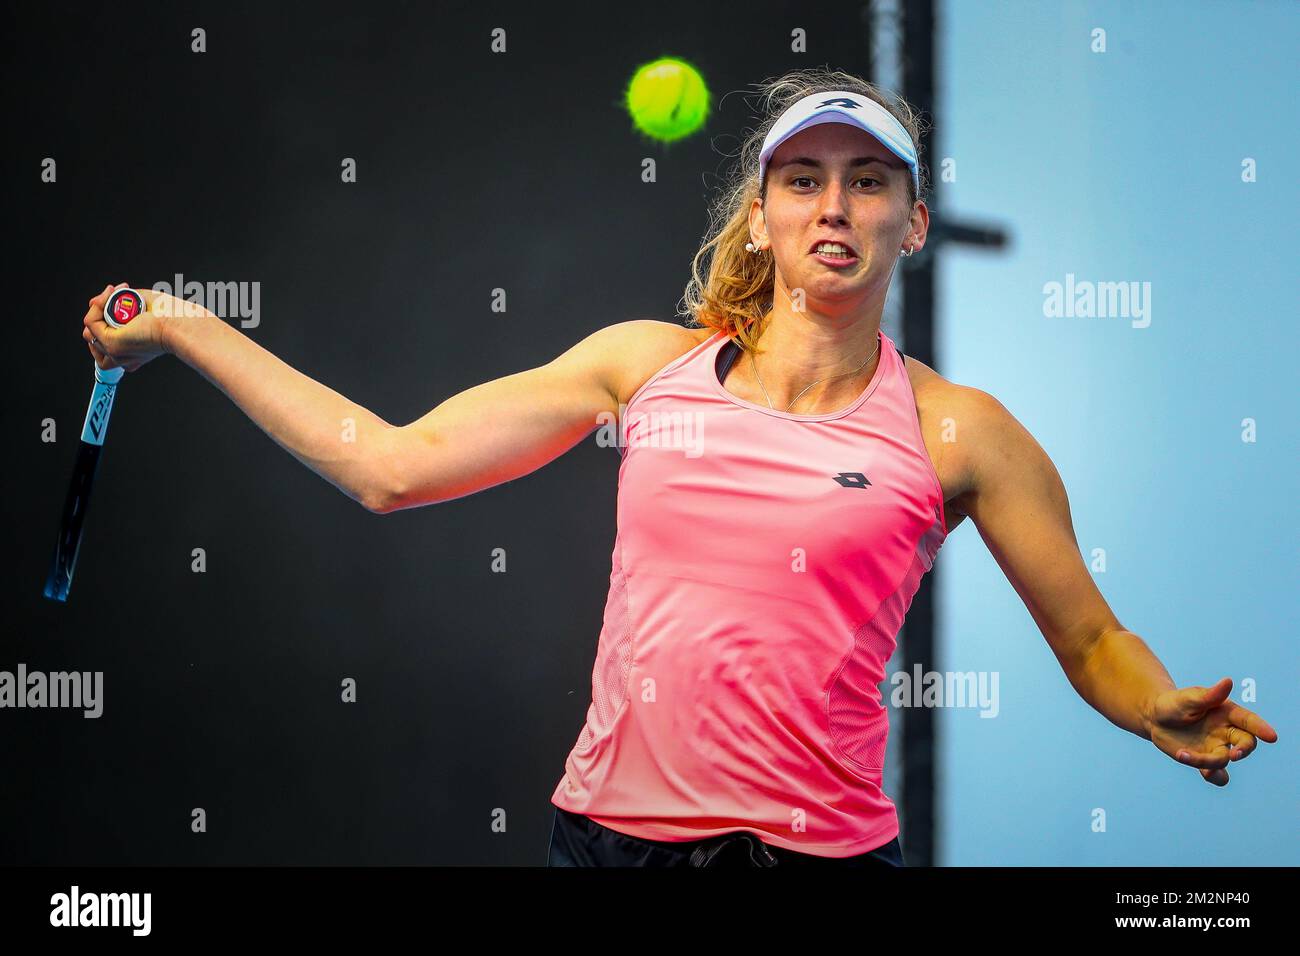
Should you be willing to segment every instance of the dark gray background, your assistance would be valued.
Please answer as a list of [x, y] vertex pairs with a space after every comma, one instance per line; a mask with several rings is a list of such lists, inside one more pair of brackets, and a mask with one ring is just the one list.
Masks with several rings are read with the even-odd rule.
[[[868, 40], [858, 5], [660, 3], [581, 8], [531, 4], [239, 4], [6, 7], [5, 85], [11, 97], [6, 183], [10, 327], [3, 512], [12, 565], [6, 577], [0, 669], [104, 671], [104, 716], [94, 721], [64, 710], [0, 711], [0, 863], [542, 864], [555, 786], [584, 719], [610, 569], [618, 454], [590, 439], [533, 475], [448, 504], [375, 517], [292, 459], [196, 373], [167, 356], [126, 377], [115, 408], [69, 603], [57, 606], [40, 596], [93, 374], [80, 331], [86, 300], [110, 282], [260, 281], [261, 326], [246, 333], [287, 362], [394, 423], [405, 424], [464, 388], [546, 362], [597, 328], [634, 317], [671, 320], [706, 222], [706, 202], [751, 116], [742, 93], [768, 76], [819, 64], [864, 73]], [[635, 66], [664, 54], [694, 61], [709, 81], [716, 109], [702, 134], [666, 149], [638, 138], [620, 101]], [[642, 157], [658, 158], [658, 183], [639, 182]], [[359, 182], [340, 183], [342, 158], [357, 158]], [[208, 833], [190, 833], [191, 808], [207, 809]], [[792, 28], [808, 30], [808, 54], [789, 51]], [[339, 702], [342, 678], [358, 680], [358, 703]], [[58, 184], [39, 181], [44, 156], [58, 160]], [[507, 29], [508, 53], [490, 53], [490, 30]], [[58, 444], [39, 441], [43, 418], [58, 420]], [[192, 27], [207, 29], [207, 53], [190, 53]], [[494, 287], [507, 289], [509, 312], [489, 311]], [[207, 549], [207, 573], [190, 572], [193, 547]], [[508, 574], [490, 572], [495, 547], [508, 551]], [[508, 833], [490, 832], [491, 812], [507, 811]]]

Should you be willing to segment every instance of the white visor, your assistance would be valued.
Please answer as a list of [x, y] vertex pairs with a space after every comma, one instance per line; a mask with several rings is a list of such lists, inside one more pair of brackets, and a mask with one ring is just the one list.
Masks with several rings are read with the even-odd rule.
[[810, 95], [795, 102], [779, 118], [766, 137], [760, 154], [758, 174], [761, 183], [771, 156], [784, 141], [804, 129], [824, 123], [837, 122], [856, 126], [874, 137], [909, 167], [916, 192], [920, 193], [917, 157], [910, 136], [898, 120], [880, 104], [863, 95], [845, 91], [828, 91]]

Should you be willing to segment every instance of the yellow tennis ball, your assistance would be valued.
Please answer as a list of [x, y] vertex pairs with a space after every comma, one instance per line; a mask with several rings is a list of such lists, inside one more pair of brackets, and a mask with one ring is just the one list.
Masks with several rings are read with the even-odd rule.
[[626, 106], [637, 128], [650, 137], [665, 142], [671, 142], [692, 134], [702, 126], [709, 113], [709, 92], [699, 72], [683, 60], [667, 57], [643, 65], [636, 71], [626, 92]]

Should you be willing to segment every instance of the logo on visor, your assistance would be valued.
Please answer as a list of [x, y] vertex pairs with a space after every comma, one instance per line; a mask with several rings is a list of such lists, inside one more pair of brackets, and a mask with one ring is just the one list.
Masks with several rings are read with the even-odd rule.
[[860, 108], [861, 104], [859, 102], [846, 97], [838, 97], [826, 100], [818, 104], [818, 107], [833, 106], [837, 106], [849, 109]]

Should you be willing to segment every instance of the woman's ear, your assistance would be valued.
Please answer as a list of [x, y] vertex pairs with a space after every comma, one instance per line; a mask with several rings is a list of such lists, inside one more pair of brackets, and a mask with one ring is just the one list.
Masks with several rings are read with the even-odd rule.
[[749, 217], [750, 234], [756, 246], [768, 246], [767, 240], [765, 218], [761, 198], [755, 198], [751, 206]]

